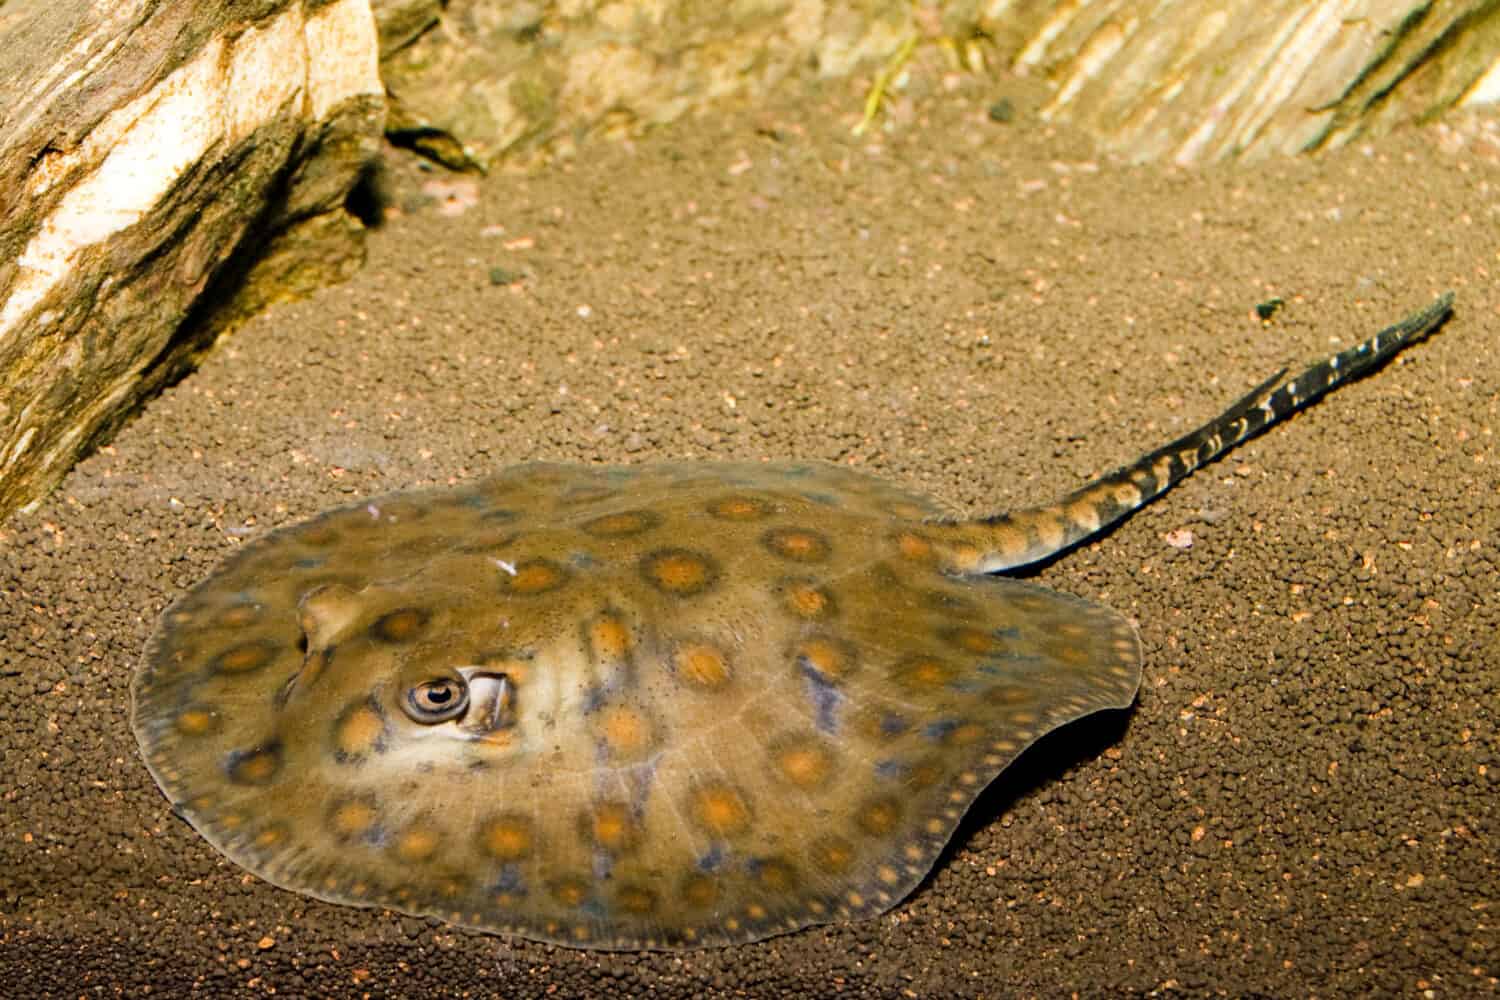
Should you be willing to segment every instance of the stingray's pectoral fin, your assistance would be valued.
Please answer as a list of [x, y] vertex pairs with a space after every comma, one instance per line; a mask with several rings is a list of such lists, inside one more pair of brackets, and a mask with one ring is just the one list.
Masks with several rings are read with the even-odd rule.
[[949, 571], [966, 574], [995, 572], [1045, 560], [1094, 535], [1138, 509], [1204, 465], [1343, 384], [1372, 371], [1407, 346], [1421, 339], [1441, 325], [1452, 312], [1453, 294], [1448, 291], [1428, 306], [1354, 346], [1309, 367], [1288, 380], [1285, 369], [1272, 375], [1207, 424], [1068, 495], [1058, 503], [967, 522], [938, 524], [932, 528], [939, 554]]

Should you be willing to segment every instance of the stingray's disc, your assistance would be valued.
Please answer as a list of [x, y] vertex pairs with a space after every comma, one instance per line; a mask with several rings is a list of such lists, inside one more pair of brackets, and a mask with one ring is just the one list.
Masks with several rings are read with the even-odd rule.
[[1108, 608], [1009, 579], [948, 577], [939, 571], [921, 522], [939, 513], [928, 501], [843, 469], [817, 466], [691, 464], [612, 468], [529, 465], [459, 489], [398, 494], [332, 511], [254, 542], [167, 611], [134, 683], [134, 727], [150, 770], [179, 812], [228, 858], [272, 883], [332, 901], [434, 915], [457, 924], [586, 947], [679, 948], [738, 942], [888, 909], [924, 876], [977, 792], [1042, 733], [1095, 710], [1128, 706], [1139, 682], [1140, 653], [1133, 627]]

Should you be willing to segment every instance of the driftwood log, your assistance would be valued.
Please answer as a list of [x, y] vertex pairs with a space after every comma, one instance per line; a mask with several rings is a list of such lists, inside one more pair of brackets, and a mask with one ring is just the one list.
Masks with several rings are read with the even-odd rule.
[[346, 197], [378, 149], [384, 115], [375, 28], [367, 0], [275, 0], [219, 5], [117, 0], [11, 0], [0, 7], [0, 473], [0, 516], [43, 495], [83, 453], [200, 353], [220, 330], [262, 304], [358, 266], [362, 252], [361, 224], [345, 207]]

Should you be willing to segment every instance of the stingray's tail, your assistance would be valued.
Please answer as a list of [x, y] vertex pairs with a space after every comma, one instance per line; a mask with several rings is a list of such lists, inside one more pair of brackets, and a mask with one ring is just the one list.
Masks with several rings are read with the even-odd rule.
[[1203, 465], [1346, 382], [1371, 372], [1398, 352], [1437, 328], [1452, 312], [1453, 292], [1446, 292], [1426, 308], [1379, 332], [1373, 338], [1313, 365], [1292, 379], [1285, 379], [1286, 368], [1270, 377], [1216, 418], [1200, 428], [1079, 489], [1057, 503], [967, 522], [954, 522], [931, 526], [933, 537], [951, 569], [964, 573], [993, 572], [1044, 560], [1082, 541], [1146, 504]]

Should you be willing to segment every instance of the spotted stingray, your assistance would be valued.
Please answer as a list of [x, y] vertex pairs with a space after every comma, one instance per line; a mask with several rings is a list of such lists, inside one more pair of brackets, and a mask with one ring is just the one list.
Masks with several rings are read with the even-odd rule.
[[339, 903], [383, 906], [481, 929], [583, 947], [679, 949], [750, 941], [817, 923], [880, 914], [922, 880], [976, 795], [1038, 737], [1086, 714], [1131, 705], [1141, 673], [1141, 644], [1127, 619], [1101, 605], [992, 573], [1046, 559], [1105, 529], [1221, 453], [1429, 333], [1451, 312], [1452, 295], [1288, 381], [1278, 372], [1209, 424], [1047, 506], [964, 522], [945, 515], [931, 500], [845, 468], [823, 465], [666, 463], [611, 468], [529, 463], [456, 488], [398, 493], [329, 511], [251, 543], [167, 611], [134, 681], [133, 725], [148, 767], [178, 812], [225, 856], [271, 883]]

